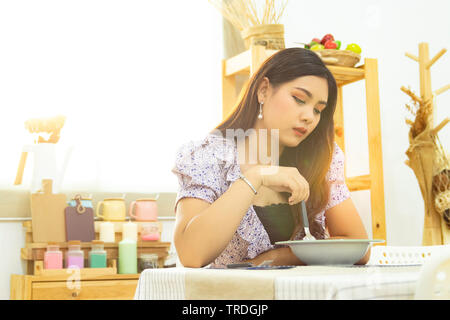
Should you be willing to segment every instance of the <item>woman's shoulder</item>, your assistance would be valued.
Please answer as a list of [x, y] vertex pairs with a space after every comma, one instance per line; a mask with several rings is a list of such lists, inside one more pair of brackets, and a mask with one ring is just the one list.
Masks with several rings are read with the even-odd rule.
[[205, 197], [211, 202], [218, 198], [229, 186], [229, 182], [238, 179], [238, 166], [236, 166], [236, 158], [235, 149], [233, 143], [217, 135], [211, 133], [200, 139], [191, 140], [184, 143], [179, 147], [176, 153], [175, 164], [171, 171], [178, 177], [183, 190], [178, 194], [180, 198], [183, 194], [196, 195], [197, 198], [208, 193]]
[[334, 142], [334, 147], [332, 157], [332, 163], [335, 165], [340, 165], [344, 163], [345, 161], [345, 154], [336, 142]]
[[176, 157], [177, 161], [182, 161], [185, 163], [191, 161], [199, 162], [212, 160], [224, 162], [233, 162], [235, 157], [236, 149], [233, 139], [229, 139], [214, 131], [199, 139], [192, 139], [183, 143], [176, 151]]
[[334, 142], [334, 149], [332, 154], [332, 158], [329, 169], [327, 174], [328, 176], [328, 180], [342, 180], [342, 176], [344, 172], [345, 158], [344, 152], [342, 150], [336, 142]]

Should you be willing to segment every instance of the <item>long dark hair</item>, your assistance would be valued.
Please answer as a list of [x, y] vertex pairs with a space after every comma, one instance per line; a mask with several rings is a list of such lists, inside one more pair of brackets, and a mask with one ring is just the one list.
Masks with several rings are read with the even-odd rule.
[[[266, 60], [252, 76], [244, 87], [236, 105], [232, 111], [213, 131], [217, 130], [221, 131], [222, 135], [226, 137], [226, 129], [241, 129], [246, 130], [252, 128], [256, 120], [259, 110], [257, 91], [264, 77], [268, 78], [270, 84], [275, 90], [283, 84], [294, 80], [299, 77], [311, 75], [326, 79], [328, 84], [328, 96], [326, 108], [322, 111], [320, 120], [317, 126], [309, 136], [296, 147], [285, 147], [279, 161], [280, 166], [297, 167], [302, 176], [308, 181], [310, 189], [310, 195], [306, 203], [311, 232], [317, 238], [324, 238], [324, 229], [316, 221], [314, 217], [323, 210], [328, 202], [330, 187], [326, 177], [331, 162], [334, 145], [334, 128], [333, 117], [336, 105], [337, 95], [337, 88], [335, 79], [329, 70], [315, 53], [309, 50], [301, 48], [288, 48], [279, 51]], [[291, 239], [302, 228], [300, 204], [290, 206], [296, 224]]]

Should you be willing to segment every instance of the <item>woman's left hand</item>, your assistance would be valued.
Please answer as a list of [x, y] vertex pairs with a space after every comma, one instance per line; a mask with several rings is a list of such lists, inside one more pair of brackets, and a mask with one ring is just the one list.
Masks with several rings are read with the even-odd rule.
[[[258, 266], [259, 265], [265, 261], [269, 260], [273, 261], [275, 259], [276, 253], [275, 251], [279, 249], [272, 249], [267, 251], [266, 251], [255, 257], [255, 258], [243, 261], [245, 263], [250, 263], [254, 265], [254, 266]], [[272, 262], [271, 265], [273, 265]]]
[[303, 265], [305, 264], [301, 261], [294, 255], [289, 247], [282, 247], [280, 248], [272, 249], [264, 252], [252, 259], [246, 260], [244, 262], [252, 263], [253, 265], [257, 266], [263, 262], [268, 260], [272, 260], [271, 266], [290, 265]]

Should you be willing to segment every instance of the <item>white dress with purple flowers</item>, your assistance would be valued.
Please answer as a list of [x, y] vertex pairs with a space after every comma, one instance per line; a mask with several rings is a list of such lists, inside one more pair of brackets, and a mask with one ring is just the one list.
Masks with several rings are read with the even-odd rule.
[[[198, 198], [212, 203], [216, 200], [238, 179], [241, 172], [238, 160], [237, 146], [233, 139], [227, 139], [221, 136], [209, 133], [204, 139], [197, 141], [192, 141], [184, 144], [177, 150], [175, 164], [172, 171], [179, 179], [179, 190], [176, 198], [174, 211], [179, 200], [186, 197]], [[265, 229], [251, 205], [225, 250], [208, 266], [214, 268], [224, 267], [228, 264], [240, 262], [247, 259], [251, 259], [264, 252], [274, 248]], [[345, 183], [344, 170], [344, 154], [335, 142], [331, 165], [326, 176], [331, 183], [329, 201], [324, 211], [317, 215], [316, 218], [325, 229], [325, 211], [350, 197], [350, 193]], [[300, 233], [294, 238], [301, 239]]]

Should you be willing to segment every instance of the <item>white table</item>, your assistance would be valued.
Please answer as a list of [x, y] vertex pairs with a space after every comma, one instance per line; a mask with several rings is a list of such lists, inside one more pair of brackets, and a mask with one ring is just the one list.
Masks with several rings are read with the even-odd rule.
[[235, 269], [203, 269], [181, 268], [150, 269], [144, 270], [141, 274], [135, 295], [135, 299], [144, 300], [225, 300], [229, 299], [238, 300], [302, 300], [313, 299], [354, 300], [377, 299], [387, 300], [394, 299], [405, 300], [414, 298], [416, 284], [421, 268], [419, 264], [408, 266], [350, 266], [346, 267], [330, 266], [302, 266], [289, 269], [259, 270]]

